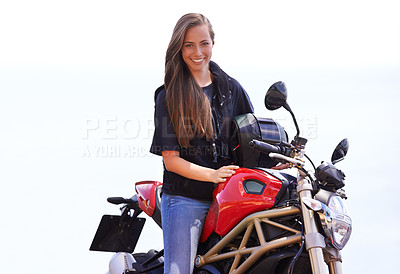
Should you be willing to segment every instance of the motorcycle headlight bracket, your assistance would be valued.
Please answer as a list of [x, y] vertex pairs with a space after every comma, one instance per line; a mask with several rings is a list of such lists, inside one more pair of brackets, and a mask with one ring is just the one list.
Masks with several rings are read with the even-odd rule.
[[338, 195], [332, 195], [329, 200], [329, 204], [333, 206], [336, 210], [334, 210], [322, 202], [311, 198], [303, 198], [303, 203], [311, 210], [317, 212], [320, 218], [322, 227], [323, 227], [326, 237], [329, 238], [330, 244], [334, 247], [339, 250], [343, 249], [350, 237], [352, 229], [352, 222], [350, 217], [346, 215], [347, 211], [343, 203]]
[[305, 235], [306, 249], [308, 250], [316, 247], [325, 248], [326, 246], [324, 236], [317, 232], [313, 232], [315, 233], [307, 233], [309, 234]]

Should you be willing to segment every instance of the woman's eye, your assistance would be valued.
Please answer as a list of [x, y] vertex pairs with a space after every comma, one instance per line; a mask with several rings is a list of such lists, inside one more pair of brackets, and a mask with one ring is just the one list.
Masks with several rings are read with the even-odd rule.
[[185, 47], [189, 48], [194, 46], [192, 45], [194, 44], [185, 44]]
[[203, 46], [207, 46], [211, 43], [207, 42], [203, 42], [202, 44]]

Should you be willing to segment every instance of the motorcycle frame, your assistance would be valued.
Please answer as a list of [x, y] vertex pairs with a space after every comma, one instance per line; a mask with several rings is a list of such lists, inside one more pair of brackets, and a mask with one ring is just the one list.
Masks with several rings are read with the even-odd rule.
[[[325, 274], [328, 265], [329, 274], [342, 274], [341, 262], [338, 260], [328, 262], [325, 264], [324, 260], [323, 249], [325, 246], [324, 237], [320, 234], [316, 225], [317, 221], [312, 210], [307, 209], [305, 205], [301, 202], [301, 211], [299, 208], [292, 206], [281, 208], [271, 209], [254, 213], [248, 216], [239, 223], [235, 227], [204, 255], [197, 255], [195, 262], [195, 267], [201, 267], [207, 264], [211, 264], [226, 259], [235, 258], [230, 269], [229, 273], [239, 274], [244, 273], [262, 257], [267, 252], [274, 249], [295, 244], [301, 244], [302, 237], [302, 232], [271, 220], [273, 218], [302, 214], [306, 241], [306, 247], [309, 253], [311, 266], [313, 274]], [[294, 234], [270, 241], [266, 241], [262, 230], [261, 223], [263, 223], [280, 228]], [[311, 197], [313, 188], [309, 180], [303, 177], [298, 182], [297, 190], [300, 200], [304, 197]], [[219, 254], [227, 245], [244, 231], [244, 235], [237, 250]], [[254, 228], [260, 245], [256, 247], [246, 247]], [[241, 265], [240, 262], [242, 256], [251, 254]]]
[[[269, 220], [272, 218], [294, 215], [298, 215], [301, 211], [296, 207], [291, 206], [283, 208], [273, 209], [258, 212], [250, 215], [243, 220], [237, 225], [213, 247], [205, 254], [197, 256], [195, 262], [196, 267], [199, 267], [222, 260], [230, 258], [235, 258], [229, 273], [233, 273], [238, 274], [246, 271], [260, 258], [267, 252], [273, 249], [290, 245], [297, 243], [301, 244], [302, 233], [300, 231], [279, 223]], [[266, 241], [261, 227], [261, 223], [265, 223], [285, 230], [294, 234], [293, 235], [273, 240], [268, 242]], [[243, 232], [244, 230], [244, 235], [237, 250], [221, 254], [217, 254], [239, 235]], [[257, 247], [246, 247], [249, 240], [250, 236], [254, 229], [255, 229], [260, 245]], [[240, 265], [239, 265], [242, 255], [252, 254]]]

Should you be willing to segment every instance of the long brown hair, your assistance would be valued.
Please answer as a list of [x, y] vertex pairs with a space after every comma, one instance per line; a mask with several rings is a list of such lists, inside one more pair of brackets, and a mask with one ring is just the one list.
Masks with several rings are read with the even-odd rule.
[[204, 24], [208, 26], [211, 39], [214, 41], [214, 34], [211, 24], [207, 18], [201, 14], [195, 13], [190, 13], [181, 17], [178, 21], [175, 27], [167, 50], [165, 64], [165, 75], [164, 82], [166, 90], [166, 102], [169, 113], [179, 144], [184, 147], [189, 147], [192, 139], [197, 135], [202, 138], [213, 139], [212, 113], [209, 100], [195, 80], [183, 59], [181, 51], [183, 46], [185, 34], [192, 27]]

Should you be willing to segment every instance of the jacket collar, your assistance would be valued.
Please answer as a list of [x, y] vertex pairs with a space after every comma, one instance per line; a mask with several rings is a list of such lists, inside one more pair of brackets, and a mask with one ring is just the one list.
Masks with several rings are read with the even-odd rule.
[[224, 99], [232, 97], [231, 96], [229, 86], [230, 78], [215, 62], [211, 61], [210, 61], [209, 65], [209, 69], [210, 71], [214, 76], [214, 82], [216, 85], [218, 92], [218, 98], [220, 102], [224, 101]]

